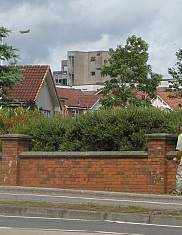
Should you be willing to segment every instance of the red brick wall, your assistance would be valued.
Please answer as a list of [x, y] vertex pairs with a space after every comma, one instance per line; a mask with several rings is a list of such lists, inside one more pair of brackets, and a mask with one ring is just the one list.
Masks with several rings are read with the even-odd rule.
[[17, 185], [18, 178], [19, 164], [19, 155], [21, 152], [28, 151], [29, 149], [29, 147], [30, 137], [23, 135], [19, 135], [13, 134], [15, 135], [7, 135], [1, 136], [2, 141], [3, 140], [2, 146], [2, 150], [1, 169], [1, 178], [0, 176], [1, 181], [1, 185]]
[[78, 152], [78, 156], [68, 158], [65, 156], [54, 159], [47, 157], [43, 158], [39, 158], [35, 155], [34, 158], [29, 159], [28, 156], [21, 156], [20, 167], [20, 185], [24, 186], [45, 187], [79, 189], [104, 190], [112, 191], [116, 191], [137, 192], [145, 191], [145, 186], [147, 182], [146, 174], [147, 170], [147, 163], [146, 155], [143, 159], [137, 158], [133, 158], [133, 156], [115, 158], [113, 155], [109, 156], [98, 156], [80, 157]]
[[99, 190], [145, 193], [166, 193], [172, 188], [174, 188], [175, 180], [176, 166], [172, 162], [169, 152], [172, 151], [173, 156], [174, 154], [176, 137], [168, 134], [152, 134], [146, 136], [148, 143], [148, 152], [138, 151], [134, 152], [130, 151], [118, 152], [47, 152], [29, 152], [28, 149], [30, 138], [29, 136], [15, 135], [9, 135], [1, 136], [3, 143], [2, 159], [1, 161], [2, 167], [0, 171], [1, 175], [1, 185], [13, 185], [38, 187], [57, 188]]

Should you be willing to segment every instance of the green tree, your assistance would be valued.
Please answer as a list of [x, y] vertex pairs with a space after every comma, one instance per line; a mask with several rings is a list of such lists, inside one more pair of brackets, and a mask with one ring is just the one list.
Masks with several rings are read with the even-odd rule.
[[[0, 93], [1, 105], [7, 103], [8, 101], [7, 94], [6, 92], [8, 88], [10, 88], [22, 79], [21, 69], [15, 66], [14, 65], [16, 64], [17, 60], [19, 57], [17, 53], [19, 51], [16, 49], [12, 47], [14, 46], [9, 45], [6, 43], [4, 43], [4, 38], [8, 37], [12, 31], [3, 27], [0, 27], [0, 37], [1, 41], [0, 50], [0, 58], [1, 62], [0, 69]], [[3, 65], [3, 62], [6, 62], [6, 65]]]
[[[181, 98], [182, 96], [182, 51], [181, 49], [176, 52], [177, 63], [175, 64], [176, 68], [170, 68], [169, 67], [168, 72], [172, 77], [174, 79], [170, 80], [170, 82], [172, 85], [173, 89], [169, 89], [170, 92], [171, 90], [171, 94], [168, 96], [171, 98]], [[179, 107], [182, 107], [182, 104], [178, 103]]]
[[[120, 44], [116, 49], [109, 49], [110, 58], [105, 62], [102, 68], [101, 73], [103, 76], [108, 74], [111, 78], [106, 84], [103, 90], [103, 98], [101, 99], [101, 103], [104, 108], [111, 108], [117, 106], [125, 107], [132, 104], [136, 106], [145, 105], [151, 105], [151, 99], [155, 97], [155, 92], [157, 87], [162, 79], [162, 75], [152, 72], [151, 66], [147, 64], [149, 58], [148, 49], [148, 44], [143, 40], [139, 37], [138, 39], [134, 34], [126, 40], [126, 44], [123, 48]], [[137, 90], [140, 90], [142, 95], [144, 96], [144, 99], [139, 98]]]

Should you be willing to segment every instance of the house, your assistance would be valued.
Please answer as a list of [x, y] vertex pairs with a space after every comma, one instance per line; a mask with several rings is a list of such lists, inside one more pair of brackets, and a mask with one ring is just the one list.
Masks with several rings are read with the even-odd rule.
[[54, 83], [50, 67], [47, 65], [26, 65], [22, 66], [18, 66], [22, 71], [23, 78], [18, 84], [14, 86], [10, 89], [7, 92], [8, 97], [16, 101], [9, 104], [12, 106], [34, 106], [39, 108], [45, 115], [46, 116], [54, 116], [56, 112], [57, 113], [61, 113], [61, 108]]
[[[175, 91], [171, 90], [171, 91], [167, 88], [158, 88], [156, 91], [156, 97], [151, 100], [151, 105], [162, 110], [169, 111], [173, 111], [182, 109], [182, 97], [177, 97]], [[146, 94], [142, 91], [137, 91], [137, 97], [144, 100], [147, 98]]]
[[169, 111], [180, 110], [182, 107], [181, 108], [182, 102], [182, 97], [176, 97], [175, 91], [162, 90], [158, 89], [156, 92], [156, 98], [152, 100], [152, 105], [155, 107], [160, 108], [160, 109]]
[[65, 88], [57, 87], [56, 86], [58, 96], [60, 101], [62, 110], [62, 114], [65, 116], [77, 116], [87, 111], [89, 111], [98, 110], [100, 106], [99, 99], [100, 101], [100, 95], [95, 92], [86, 92], [79, 90], [81, 89], [77, 89], [70, 87]]

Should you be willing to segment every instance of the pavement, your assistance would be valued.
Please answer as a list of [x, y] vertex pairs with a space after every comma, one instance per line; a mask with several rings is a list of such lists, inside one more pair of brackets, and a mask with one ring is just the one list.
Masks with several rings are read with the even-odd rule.
[[[121, 205], [121, 203], [130, 202], [129, 206], [134, 205], [139, 202], [144, 204], [139, 205], [145, 207], [151, 208], [156, 210], [159, 202], [163, 209], [167, 209], [173, 211], [182, 211], [182, 196], [159, 195], [151, 194], [121, 193], [123, 192], [108, 192], [98, 191], [80, 190], [58, 189], [25, 187], [13, 186], [12, 187], [6, 186], [0, 186], [0, 201], [25, 201], [25, 196], [28, 201], [49, 201], [56, 200], [62, 198], [78, 200], [86, 198], [87, 199], [95, 199], [93, 200], [100, 199], [97, 203], [102, 204], [104, 201], [107, 205], [108, 202], [113, 203], [117, 202]], [[17, 216], [40, 217], [45, 217], [69, 219], [97, 220], [119, 221], [137, 223], [158, 224], [178, 226], [182, 226], [182, 216], [164, 215], [162, 214], [160, 215], [152, 213], [114, 213], [108, 212], [79, 210], [67, 209], [61, 209], [34, 207], [8, 206], [0, 205], [0, 215]], [[73, 202], [70, 201], [70, 203], [78, 204], [76, 201]], [[174, 206], [169, 209], [168, 205]]]

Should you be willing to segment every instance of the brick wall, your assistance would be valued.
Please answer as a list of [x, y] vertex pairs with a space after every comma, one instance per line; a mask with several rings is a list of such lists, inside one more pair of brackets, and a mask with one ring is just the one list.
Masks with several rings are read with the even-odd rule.
[[112, 191], [131, 192], [166, 193], [175, 186], [175, 181], [176, 165], [172, 164], [171, 158], [175, 155], [175, 146], [176, 136], [168, 134], [154, 134], [146, 135], [148, 146], [148, 151], [123, 151], [115, 152], [111, 151], [103, 152], [33, 152], [29, 151], [30, 137], [25, 135], [5, 135], [0, 137], [2, 140], [2, 145], [1, 174], [0, 185], [12, 185], [53, 188], [100, 190]]

